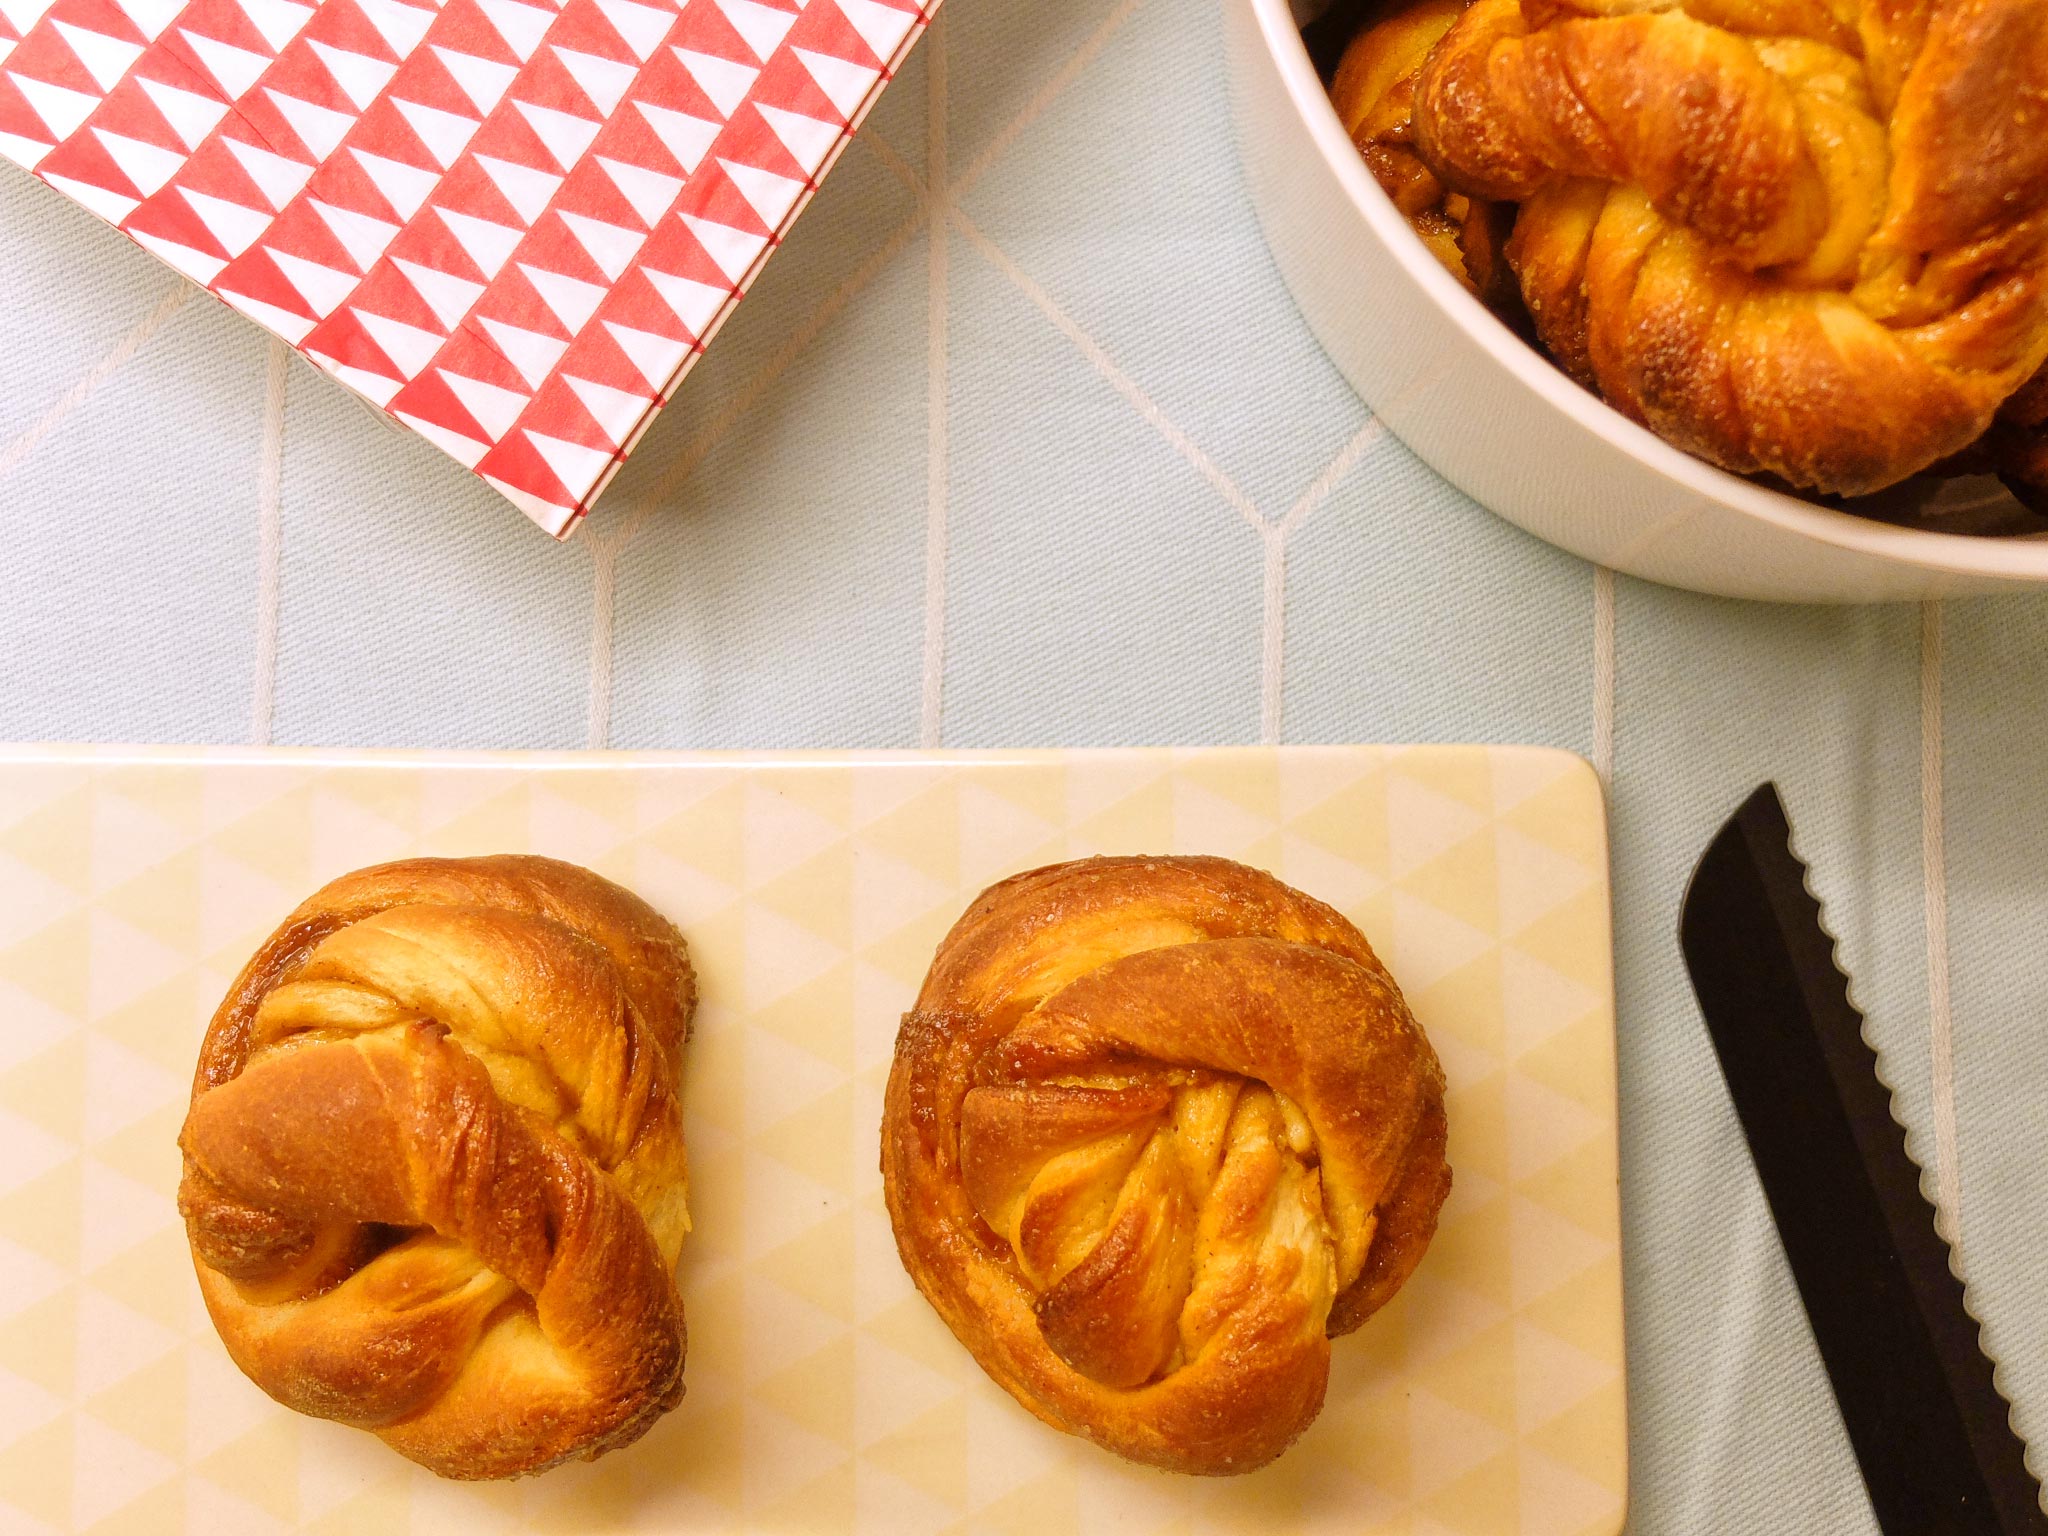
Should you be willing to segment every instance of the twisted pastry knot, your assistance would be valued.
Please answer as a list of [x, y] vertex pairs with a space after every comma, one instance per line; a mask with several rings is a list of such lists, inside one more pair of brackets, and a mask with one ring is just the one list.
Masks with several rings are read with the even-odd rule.
[[1325, 1392], [1332, 1336], [1354, 1329], [1399, 1289], [1426, 1249], [1449, 1186], [1441, 1067], [1365, 940], [1337, 913], [1260, 872], [1221, 860], [1119, 858], [1065, 864], [1014, 878], [985, 893], [948, 936], [899, 1038], [884, 1120], [884, 1185], [905, 1267], [985, 1370], [1041, 1419], [1135, 1459], [1175, 1470], [1232, 1474], [1270, 1462], [1315, 1418]]
[[682, 936], [633, 895], [575, 866], [529, 857], [405, 861], [346, 875], [305, 901], [251, 960], [208, 1027], [184, 1132], [181, 1203], [207, 1308], [236, 1363], [273, 1397], [298, 1410], [372, 1430], [401, 1453], [447, 1477], [514, 1476], [630, 1443], [681, 1398], [685, 1327], [672, 1271], [688, 1222], [678, 1089], [695, 987]]
[[1492, 308], [1512, 314], [1520, 302], [1503, 251], [1514, 211], [1507, 205], [1470, 198], [1447, 188], [1414, 148], [1413, 113], [1416, 75], [1429, 52], [1461, 15], [1466, 0], [1417, 0], [1359, 35], [1345, 53], [1329, 89], [1332, 102], [1369, 170], [1441, 264]]
[[1897, 482], [1976, 442], [2004, 402], [2048, 359], [2048, 7], [2035, 0], [1476, 0], [1424, 63], [1415, 85], [1414, 139], [1423, 158], [1456, 191], [1521, 204], [1508, 253], [1543, 341], [1569, 372], [1669, 439], [1738, 473], [1764, 472], [1822, 491], [1859, 495]]

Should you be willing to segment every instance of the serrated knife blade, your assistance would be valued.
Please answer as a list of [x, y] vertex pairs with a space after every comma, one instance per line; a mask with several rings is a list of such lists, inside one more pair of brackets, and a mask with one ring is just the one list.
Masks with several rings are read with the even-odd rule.
[[1893, 1536], [2048, 1536], [2048, 1519], [1965, 1299], [1882, 1081], [1803, 865], [1791, 850], [1788, 818], [1774, 784], [1756, 790], [1712, 841], [1694, 874], [1683, 903], [1679, 936], [1686, 963], [1882, 1531]]

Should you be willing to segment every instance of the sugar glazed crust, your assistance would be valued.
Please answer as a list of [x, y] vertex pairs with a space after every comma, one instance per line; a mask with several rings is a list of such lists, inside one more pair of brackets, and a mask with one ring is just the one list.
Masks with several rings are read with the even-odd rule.
[[[2026, 446], [1997, 423], [2002, 407], [2048, 363], [2048, 7], [2035, 0], [1474, 0], [1397, 85], [1413, 117], [1403, 131], [1415, 161], [1450, 194], [1515, 208], [1505, 255], [1544, 347], [1574, 377], [1668, 440], [1727, 469], [1829, 494], [1865, 495], [1940, 465], [1994, 433], [2008, 462]], [[1427, 18], [1434, 32], [1443, 0], [1421, 0], [1362, 36], [1353, 48], [1383, 53]]]
[[301, 904], [249, 962], [207, 1028], [181, 1142], [185, 1168], [179, 1196], [202, 1292], [229, 1355], [260, 1387], [288, 1407], [373, 1431], [400, 1453], [446, 1477], [467, 1479], [517, 1476], [628, 1444], [682, 1398], [685, 1329], [672, 1271], [688, 1222], [679, 1090], [682, 1053], [696, 996], [684, 939], [638, 898], [580, 867], [529, 856], [391, 863], [342, 877]]
[[1362, 936], [1336, 912], [1259, 871], [1217, 858], [1088, 859], [1014, 877], [983, 893], [946, 938], [898, 1039], [881, 1134], [884, 1187], [900, 1253], [909, 1274], [985, 1371], [1040, 1419], [1134, 1460], [1185, 1473], [1247, 1472], [1276, 1458], [1318, 1414], [1328, 1378], [1332, 1338], [1354, 1329], [1396, 1293], [1423, 1256], [1450, 1185], [1441, 1068], [1426, 1038]]

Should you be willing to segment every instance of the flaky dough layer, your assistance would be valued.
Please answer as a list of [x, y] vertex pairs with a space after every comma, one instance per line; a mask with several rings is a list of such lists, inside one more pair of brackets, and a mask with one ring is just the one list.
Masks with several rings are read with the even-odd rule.
[[672, 1272], [689, 1219], [678, 1089], [696, 989], [682, 936], [636, 897], [578, 866], [533, 857], [410, 860], [355, 872], [301, 904], [245, 967], [207, 1029], [184, 1130], [180, 1200], [206, 1305], [232, 1358], [265, 1391], [291, 1408], [371, 1430], [404, 1455], [449, 1478], [496, 1478], [528, 1473], [630, 1443], [681, 1398], [685, 1323]]
[[1277, 1457], [1317, 1415], [1325, 1391], [1333, 1336], [1354, 1328], [1398, 1290], [1422, 1256], [1449, 1188], [1442, 1074], [1434, 1052], [1362, 936], [1336, 912], [1252, 868], [1209, 858], [1106, 858], [1055, 866], [1004, 881], [981, 896], [942, 943], [914, 1010], [903, 1020], [886, 1099], [882, 1144], [883, 1182], [900, 1252], [911, 1277], [988, 1374], [1042, 1420], [1143, 1463], [1200, 1474], [1246, 1472]]
[[1458, 193], [1520, 205], [1507, 254], [1544, 344], [1569, 372], [1669, 440], [1737, 473], [1766, 473], [1818, 491], [1855, 496], [1888, 487], [1979, 442], [2004, 403], [2048, 362], [2048, 7], [2035, 0], [1475, 0], [1424, 62], [1414, 86], [1413, 144], [1432, 171]]

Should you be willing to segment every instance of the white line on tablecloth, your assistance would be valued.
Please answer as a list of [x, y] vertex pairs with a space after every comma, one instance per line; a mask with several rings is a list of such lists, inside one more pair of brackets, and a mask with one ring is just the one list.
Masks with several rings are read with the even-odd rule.
[[1927, 602], [1922, 607], [1921, 646], [1921, 762], [1923, 895], [1928, 981], [1930, 1071], [1936, 1166], [1934, 1171], [1939, 1219], [1959, 1265], [1962, 1261], [1961, 1189], [1955, 1093], [1945, 849], [1943, 677], [1944, 610], [1940, 602]]
[[1289, 530], [1282, 523], [1267, 524], [1261, 531], [1262, 551], [1261, 728], [1261, 743], [1273, 746], [1281, 741], [1284, 726], [1286, 551]]
[[1279, 741], [1283, 714], [1285, 630], [1285, 526], [1266, 517], [1233, 478], [1171, 418], [1051, 296], [955, 206], [947, 210], [953, 226], [1061, 333], [1132, 409], [1194, 469], [1262, 540], [1262, 575], [1260, 734], [1263, 743]]
[[1378, 418], [1369, 416], [1279, 520], [1262, 522], [1261, 742], [1276, 745], [1284, 739], [1286, 624], [1286, 569], [1289, 543], [1295, 531], [1321, 506], [1385, 430]]
[[0, 477], [6, 476], [21, 465], [50, 433], [122, 368], [183, 305], [195, 290], [181, 278], [171, 292], [58, 400], [46, 412], [0, 450]]
[[[922, 210], [905, 220], [853, 273], [827, 296], [786, 342], [664, 468], [655, 484], [639, 496], [619, 530], [622, 542], [640, 531], [649, 515], [663, 503], [751, 409], [760, 396], [793, 364], [839, 312], [881, 273], [914, 235], [925, 217]], [[875, 144], [871, 135], [855, 142]]]
[[1614, 760], [1616, 657], [1615, 577], [1611, 567], [1595, 566], [1593, 578], [1593, 688], [1592, 763], [1603, 782], [1611, 780]]
[[[664, 470], [654, 485], [640, 495], [622, 529], [638, 530], [648, 512], [662, 503], [744, 415], [758, 398], [796, 360], [845, 304], [871, 283], [930, 217], [934, 204], [924, 180], [870, 124], [853, 141], [873, 154], [917, 198], [917, 207], [852, 275], [828, 296], [785, 344]], [[949, 203], [964, 195], [991, 165], [996, 154], [1049, 108], [1084, 65], [1146, 0], [1127, 0], [1098, 29], [961, 175], [951, 178], [946, 192]], [[943, 11], [933, 25], [944, 25]]]
[[258, 527], [257, 580], [251, 724], [251, 743], [268, 746], [273, 733], [280, 623], [281, 554], [281, 493], [285, 430], [285, 412], [290, 349], [282, 340], [272, 339], [267, 346], [263, 414], [256, 489]]
[[1384, 422], [1376, 416], [1368, 416], [1331, 461], [1280, 519], [1280, 526], [1291, 534], [1326, 502], [1335, 489], [1359, 463], [1368, 449], [1385, 434]]
[[1254, 531], [1261, 531], [1269, 524], [1257, 506], [1220, 465], [1164, 412], [1083, 328], [1079, 326], [1035, 280], [956, 207], [948, 209], [953, 225], [1084, 357], [1113, 389], [1183, 458]]
[[1175, 422], [1054, 299], [960, 209], [955, 198], [945, 210], [952, 226], [1058, 330], [1134, 410], [1197, 472], [1262, 540], [1262, 583], [1260, 735], [1263, 742], [1278, 743], [1284, 728], [1286, 548], [1290, 534], [1322, 505], [1385, 429], [1378, 419], [1369, 416], [1282, 517], [1269, 519], [1218, 463]]
[[[929, 749], [942, 745], [948, 536], [949, 400], [948, 358], [949, 240], [946, 230], [935, 224], [928, 229], [928, 448], [924, 612], [920, 722], [920, 746]], [[948, 83], [945, 20], [943, 14], [934, 23], [923, 43], [928, 72], [926, 206], [944, 202], [949, 195], [947, 151]]]
[[1741, 1412], [1745, 1392], [1753, 1383], [1743, 1368], [1746, 1362], [1767, 1360], [1773, 1352], [1762, 1342], [1771, 1330], [1768, 1304], [1773, 1286], [1771, 1269], [1778, 1246], [1775, 1226], [1759, 1182], [1745, 1173], [1731, 1184], [1735, 1202], [1731, 1236], [1714, 1260], [1714, 1280], [1724, 1288], [1711, 1307], [1701, 1309], [1718, 1321], [1709, 1333], [1703, 1377], [1694, 1383], [1688, 1395], [1683, 1452], [1695, 1470], [1671, 1530], [1697, 1531], [1716, 1529], [1715, 1505], [1719, 1496], [1712, 1472], [1722, 1467]]
[[[651, 512], [665, 501], [852, 298], [869, 285], [928, 221], [939, 204], [921, 176], [870, 126], [854, 142], [869, 149], [915, 196], [916, 208], [869, 258], [820, 304], [807, 320], [661, 472], [653, 486], [639, 496], [616, 530], [600, 541], [587, 526], [578, 542], [606, 544], [606, 558], [594, 561], [591, 697], [589, 719], [593, 746], [608, 745], [612, 670], [612, 590], [618, 557], [643, 529]], [[1146, 0], [1124, 0], [993, 139], [967, 169], [945, 185], [944, 200], [949, 205], [965, 194], [1011, 142], [1050, 107]], [[939, 660], [942, 684], [944, 615], [941, 607]], [[927, 677], [935, 664], [928, 649], [925, 664]], [[942, 244], [934, 222], [933, 244]]]
[[[925, 220], [922, 210], [903, 223], [861, 266], [827, 296], [785, 343], [665, 468], [654, 486], [634, 502], [615, 529], [604, 530], [586, 525], [576, 543], [606, 550], [602, 559], [593, 554], [593, 609], [588, 744], [596, 750], [608, 746], [613, 665], [614, 593], [618, 558], [645, 528], [650, 516], [744, 416], [758, 398], [790, 367], [840, 310], [885, 269]], [[856, 142], [877, 143], [871, 134]]]
[[612, 682], [613, 592], [618, 557], [646, 527], [649, 516], [712, 450], [770, 386], [793, 363], [839, 311], [889, 264], [924, 220], [921, 213], [908, 220], [845, 281], [829, 295], [786, 343], [666, 468], [654, 488], [635, 503], [614, 530], [586, 527], [575, 542], [607, 549], [604, 560], [594, 563], [593, 613], [590, 730], [605, 732], [589, 742], [595, 749], [609, 745], [610, 694]]
[[962, 196], [1020, 135], [1058, 100], [1122, 27], [1144, 6], [1147, 0], [1124, 0], [1024, 105], [1010, 123], [993, 136], [980, 154], [969, 164], [954, 185], [954, 197]]
[[590, 552], [593, 568], [591, 661], [585, 745], [592, 750], [603, 750], [609, 746], [614, 654], [614, 626], [617, 556], [634, 530], [631, 525], [602, 533], [588, 530], [579, 543]]

